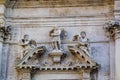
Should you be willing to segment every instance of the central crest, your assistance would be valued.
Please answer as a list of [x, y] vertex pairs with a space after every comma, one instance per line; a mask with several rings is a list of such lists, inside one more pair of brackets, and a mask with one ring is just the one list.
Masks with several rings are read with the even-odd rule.
[[61, 37], [62, 33], [61, 29], [60, 29], [56, 26], [55, 25], [54, 29], [51, 30], [49, 34], [50, 36], [51, 38], [52, 36], [52, 48], [53, 48], [49, 55], [53, 58], [53, 62], [56, 63], [60, 63], [61, 62], [61, 58], [64, 52], [62, 51], [63, 49], [61, 47]]

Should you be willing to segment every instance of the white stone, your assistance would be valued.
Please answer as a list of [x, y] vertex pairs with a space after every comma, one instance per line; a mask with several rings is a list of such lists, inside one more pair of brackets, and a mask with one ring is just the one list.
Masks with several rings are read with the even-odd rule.
[[[63, 50], [67, 55], [67, 57], [64, 62], [68, 62], [63, 64], [69, 65], [74, 59], [69, 57], [73, 56], [69, 51], [67, 47], [69, 45], [73, 45], [77, 44], [72, 41], [74, 35], [79, 35], [81, 31], [85, 31], [87, 35], [87, 36], [90, 40], [90, 44], [92, 49], [92, 57], [97, 63], [101, 65], [101, 66], [96, 75], [97, 80], [120, 80], [119, 74], [120, 75], [119, 69], [120, 65], [119, 61], [119, 47], [120, 43], [117, 39], [115, 45], [110, 42], [110, 38], [106, 37], [106, 33], [104, 32], [103, 28], [106, 22], [115, 17], [119, 19], [120, 17], [120, 5], [120, 1], [116, 0], [115, 3], [110, 4], [106, 3], [99, 3], [102, 5], [87, 5], [80, 3], [84, 6], [72, 7], [61, 7], [49, 8], [43, 7], [45, 8], [35, 7], [31, 8], [27, 7], [21, 8], [18, 6], [17, 8], [18, 3], [16, 1], [15, 8], [8, 8], [3, 5], [0, 5], [0, 14], [5, 14], [5, 21], [4, 19], [4, 15], [0, 16], [0, 23], [4, 23], [4, 21], [6, 22], [6, 26], [11, 24], [12, 28], [12, 40], [5, 42], [9, 45], [4, 47], [0, 41], [0, 73], [2, 69], [4, 73], [0, 74], [1, 75], [7, 79], [3, 79], [5, 80], [18, 80], [19, 72], [18, 73], [15, 67], [16, 67], [16, 60], [20, 58], [20, 53], [23, 51], [20, 45], [19, 46], [19, 42], [23, 37], [23, 35], [28, 34], [29, 34], [30, 38], [36, 41], [38, 46], [45, 46], [47, 49], [47, 53], [46, 51], [45, 56], [41, 57], [41, 61], [39, 61], [40, 63], [48, 61], [50, 63], [46, 64], [48, 63], [45, 64], [50, 66], [45, 66], [45, 69], [50, 68], [50, 70], [44, 71], [40, 70], [36, 70], [35, 74], [34, 74], [30, 77], [34, 80], [47, 80], [52, 79], [50, 80], [56, 79], [54, 80], [65, 79], [69, 79], [67, 80], [74, 79], [72, 80], [79, 79], [83, 79], [82, 72], [77, 71], [61, 70], [51, 70], [51, 58], [46, 54], [49, 54], [52, 49], [51, 42], [51, 37], [49, 36], [49, 32], [56, 24], [61, 28], [59, 29], [64, 29], [66, 30], [68, 35], [65, 40], [62, 41], [62, 46]], [[21, 80], [28, 80], [30, 74], [28, 73], [23, 76], [24, 78], [27, 74], [27, 78]], [[114, 62], [117, 58], [118, 62], [116, 62], [116, 71], [115, 73], [114, 67], [115, 68]], [[59, 57], [55, 58], [55, 61], [60, 61], [60, 57], [58, 58]], [[87, 74], [83, 74], [88, 78], [91, 77]], [[6, 57], [8, 51], [8, 57], [6, 62], [5, 56]], [[55, 69], [56, 69], [60, 66], [56, 64]], [[35, 61], [34, 64], [38, 64], [38, 61]], [[1, 62], [6, 64], [1, 66]], [[12, 6], [14, 5], [10, 4], [6, 6]], [[116, 77], [118, 78], [114, 79], [115, 75]], [[1, 59], [2, 57], [3, 59], [2, 61]], [[80, 63], [82, 62], [77, 61]], [[116, 56], [116, 58], [113, 57]], [[2, 48], [5, 47], [7, 48]], [[3, 69], [6, 68], [5, 70]]]

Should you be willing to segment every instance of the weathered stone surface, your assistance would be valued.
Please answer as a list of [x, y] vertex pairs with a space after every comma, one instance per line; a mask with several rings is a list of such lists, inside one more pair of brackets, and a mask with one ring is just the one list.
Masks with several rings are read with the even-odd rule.
[[3, 45], [2, 58], [2, 63], [1, 64], [2, 66], [1, 69], [2, 67], [1, 74], [2, 72], [1, 76], [1, 80], [6, 80], [7, 78], [7, 74], [9, 63], [8, 65], [9, 57], [9, 44], [5, 44]]
[[[37, 73], [36, 71], [36, 75], [32, 75], [34, 80], [39, 80], [39, 79], [43, 80], [44, 78], [44, 80], [53, 79], [59, 79], [57, 80], [62, 79], [81, 79], [82, 76], [80, 76], [81, 72], [78, 73], [74, 71], [51, 71], [53, 72], [49, 71], [48, 72], [44, 71], [46, 72], [42, 71], [38, 71]], [[57, 73], [57, 74], [56, 75], [56, 73]], [[56, 76], [56, 77], [55, 78], [55, 76]]]
[[[18, 0], [14, 5], [14, 1], [8, 1], [6, 7], [4, 6], [2, 2], [0, 2], [2, 4], [0, 7], [0, 14], [2, 14], [2, 16], [0, 16], [0, 21], [6, 23], [5, 26], [11, 25], [12, 27], [12, 39], [5, 42], [1, 42], [0, 45], [0, 56], [1, 54], [0, 61], [0, 75], [2, 79], [0, 79], [1, 80], [29, 80], [30, 76], [29, 70], [30, 71], [32, 75], [31, 76], [32, 80], [36, 80], [61, 79], [83, 79], [83, 73], [84, 71], [85, 80], [89, 80], [90, 75], [89, 76], [89, 73], [90, 69], [86, 71], [86, 67], [85, 69], [81, 68], [81, 70], [77, 69], [70, 70], [73, 68], [64, 68], [66, 69], [65, 71], [63, 67], [59, 69], [59, 67], [64, 64], [62, 63], [59, 65], [57, 64], [51, 67], [50, 65], [52, 61], [51, 57], [47, 55], [53, 50], [52, 49], [51, 43], [52, 41], [51, 36], [50, 38], [49, 33], [56, 24], [60, 29], [64, 29], [67, 33], [67, 37], [63, 40], [61, 41], [62, 45], [63, 52], [67, 54], [67, 57], [63, 59], [65, 60], [62, 62], [68, 62], [67, 66], [72, 64], [69, 63], [72, 62], [77, 62], [82, 63], [82, 61], [80, 61], [69, 52], [68, 47], [70, 45], [76, 45], [76, 43], [72, 41], [74, 35], [79, 35], [81, 31], [86, 31], [87, 36], [90, 40], [91, 52], [93, 60], [98, 63], [100, 66], [99, 71], [95, 70], [91, 75], [95, 77], [93, 78], [96, 80], [120, 80], [118, 79], [114, 79], [115, 75], [115, 53], [115, 48], [119, 52], [118, 46], [120, 45], [118, 43], [115, 47], [114, 41], [111, 41], [106, 35], [103, 28], [106, 22], [115, 17], [115, 18], [119, 19], [120, 17], [119, 13], [120, 10], [119, 5], [120, 1], [118, 0], [33, 0]], [[25, 69], [26, 72], [23, 70], [16, 69], [16, 62], [21, 59], [20, 58], [21, 54], [23, 50], [20, 44], [20, 41], [26, 33], [27, 34], [29, 35], [31, 40], [32, 39], [37, 42], [37, 46], [43, 46], [47, 49], [44, 56], [40, 57], [39, 61], [33, 56], [26, 60], [27, 61], [24, 65], [28, 64], [29, 66], [32, 65], [44, 64], [44, 68], [43, 66], [32, 71], [27, 69]], [[34, 67], [29, 67], [30, 68], [34, 69], [32, 68]], [[25, 74], [24, 76], [22, 75]]]
[[9, 5], [9, 7], [13, 7], [13, 6], [17, 8], [18, 7], [74, 7], [78, 6], [76, 7], [83, 6], [92, 6], [101, 5], [99, 6], [103, 5], [101, 6], [105, 5], [109, 5], [113, 3], [113, 0], [103, 0], [105, 1], [101, 0], [73, 0], [75, 1], [71, 0], [32, 0], [24, 1], [26, 0], [22, 0], [20, 1], [16, 1], [16, 5], [15, 6], [13, 1], [9, 1], [8, 7]]
[[1, 74], [2, 68], [1, 69], [2, 65], [2, 63], [1, 65], [2, 61], [2, 45], [3, 47], [2, 42], [0, 42], [0, 78], [1, 80], [1, 76], [2, 72]]

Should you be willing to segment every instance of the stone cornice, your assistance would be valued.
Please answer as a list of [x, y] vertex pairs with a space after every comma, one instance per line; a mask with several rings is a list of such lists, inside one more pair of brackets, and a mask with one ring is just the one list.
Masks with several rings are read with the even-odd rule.
[[[4, 42], [4, 43], [12, 45], [19, 45], [20, 43], [16, 41], [8, 41]], [[107, 41], [91, 41], [90, 44], [97, 43], [109, 43], [109, 40], [105, 40]], [[78, 42], [67, 41], [63, 41], [62, 44], [76, 44]], [[51, 42], [37, 42], [38, 46], [40, 44], [51, 44]], [[3, 40], [0, 40], [0, 42], [3, 42]]]
[[0, 0], [0, 4], [5, 4], [6, 2], [6, 0]]
[[77, 70], [86, 69], [90, 69], [94, 68], [92, 69], [99, 68], [97, 65], [96, 67], [89, 64], [82, 64], [78, 66], [74, 66], [66, 67], [62, 66], [56, 67], [57, 66], [53, 67], [55, 66], [46, 67], [42, 67], [39, 65], [25, 65], [24, 67], [24, 65], [17, 68], [18, 70], [21, 69], [32, 69], [33, 67], [33, 69], [46, 70]]
[[[21, 8], [34, 7], [73, 7], [88, 6], [99, 6], [97, 5], [101, 6], [105, 5], [109, 5], [113, 4], [114, 1], [112, 0], [99, 0], [99, 2], [94, 0], [88, 1], [90, 0], [78, 0], [80, 1], [76, 0], [46, 0], [48, 1], [44, 0], [40, 0], [36, 1], [32, 0], [26, 1], [21, 0], [17, 1], [16, 2], [14, 1], [9, 1], [9, 4], [15, 5], [14, 6], [14, 7], [15, 8], [19, 8], [17, 7]], [[12, 5], [8, 5], [8, 7], [13, 7]]]
[[[76, 17], [78, 18], [72, 17], [58, 18], [25, 18], [27, 19], [22, 18], [16, 19], [18, 18], [7, 18], [7, 24], [12, 25], [14, 26], [12, 27], [21, 28], [26, 28], [24, 27], [29, 28], [34, 27], [35, 28], [45, 26], [43, 27], [47, 27], [54, 26], [57, 22], [58, 25], [62, 27], [63, 26], [69, 26], [70, 27], [75, 26], [73, 27], [82, 26], [94, 26], [99, 27], [103, 25], [104, 25], [105, 22], [108, 21], [108, 18], [102, 18], [101, 16], [101, 18], [97, 16], [98, 17], [93, 18], [95, 17], [89, 17], [85, 16], [87, 17]], [[24, 26], [19, 26], [19, 24], [23, 25]]]

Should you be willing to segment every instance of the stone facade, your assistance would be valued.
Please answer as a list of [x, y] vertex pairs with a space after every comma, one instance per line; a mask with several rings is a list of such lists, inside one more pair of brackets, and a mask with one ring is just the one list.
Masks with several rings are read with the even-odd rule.
[[[120, 80], [120, 74], [119, 70], [120, 70], [119, 56], [120, 34], [119, 35], [120, 27], [119, 23], [120, 17], [120, 1], [118, 0], [60, 0], [0, 0], [0, 58], [0, 80]], [[84, 34], [81, 35], [82, 31]]]

